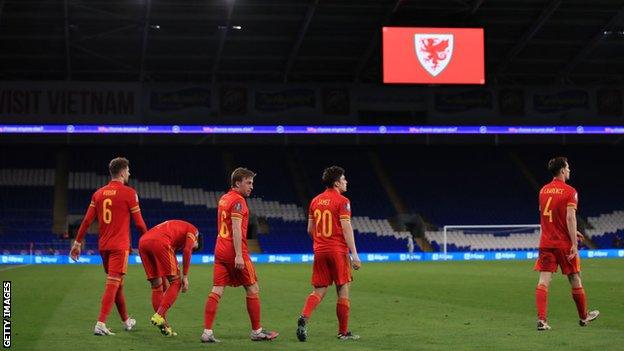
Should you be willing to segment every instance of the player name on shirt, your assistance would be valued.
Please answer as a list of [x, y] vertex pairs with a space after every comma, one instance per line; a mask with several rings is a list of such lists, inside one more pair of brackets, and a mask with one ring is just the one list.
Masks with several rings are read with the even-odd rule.
[[545, 188], [547, 189], [542, 189], [541, 192], [543, 194], [563, 194], [565, 190], [566, 189], [558, 188]]

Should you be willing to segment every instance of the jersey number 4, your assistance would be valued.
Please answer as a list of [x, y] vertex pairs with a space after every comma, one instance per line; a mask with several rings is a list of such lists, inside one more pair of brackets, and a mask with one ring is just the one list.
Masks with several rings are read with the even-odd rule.
[[552, 202], [552, 197], [549, 197], [547, 201], [543, 212], [543, 216], [545, 216], [549, 218], [549, 222], [553, 223], [552, 210], [551, 208], [550, 210], [551, 200]]
[[[316, 236], [320, 236], [329, 237], [333, 234], [333, 221], [331, 212], [327, 210], [323, 211], [318, 209], [314, 211], [314, 215], [316, 223]], [[320, 228], [318, 227], [320, 223]]]

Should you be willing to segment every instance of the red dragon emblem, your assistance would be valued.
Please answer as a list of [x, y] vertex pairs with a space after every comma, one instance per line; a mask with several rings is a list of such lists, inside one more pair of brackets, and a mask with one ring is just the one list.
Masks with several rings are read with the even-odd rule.
[[414, 40], [417, 57], [420, 63], [425, 70], [434, 77], [441, 73], [447, 66], [451, 59], [453, 51], [453, 34], [415, 34]]

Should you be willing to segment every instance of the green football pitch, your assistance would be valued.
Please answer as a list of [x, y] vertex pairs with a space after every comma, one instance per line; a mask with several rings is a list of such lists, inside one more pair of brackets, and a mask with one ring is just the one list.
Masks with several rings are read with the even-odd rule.
[[174, 338], [164, 338], [148, 321], [152, 313], [149, 288], [140, 265], [130, 265], [125, 285], [129, 313], [139, 321], [134, 331], [126, 332], [121, 330], [117, 312], [114, 308], [107, 323], [118, 335], [109, 337], [95, 337], [92, 333], [104, 285], [104, 274], [100, 266], [0, 266], [2, 280], [12, 280], [12, 348], [19, 350], [188, 350], [483, 350], [624, 350], [624, 260], [584, 260], [583, 278], [590, 308], [601, 309], [601, 317], [588, 327], [580, 328], [567, 279], [558, 274], [551, 285], [549, 298], [549, 321], [554, 330], [539, 333], [535, 329], [534, 291], [537, 278], [530, 261], [369, 263], [356, 273], [352, 288], [350, 329], [362, 337], [356, 341], [336, 340], [335, 293], [328, 294], [313, 315], [309, 325], [307, 343], [300, 343], [295, 337], [296, 321], [308, 292], [311, 265], [257, 265], [261, 291], [263, 326], [281, 332], [279, 338], [271, 342], [255, 343], [249, 340], [249, 326], [243, 289], [227, 288], [221, 301], [214, 328], [221, 344], [201, 344], [199, 338], [202, 331], [204, 302], [211, 285], [212, 265], [195, 265], [190, 268], [190, 292], [181, 294], [169, 314], [169, 321], [179, 335]]

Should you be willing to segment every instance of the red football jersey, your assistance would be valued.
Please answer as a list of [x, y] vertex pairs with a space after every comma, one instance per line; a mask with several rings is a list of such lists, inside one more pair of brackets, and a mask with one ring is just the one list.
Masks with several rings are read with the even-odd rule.
[[184, 249], [188, 238], [195, 242], [197, 241], [198, 229], [188, 222], [181, 220], [169, 220], [155, 226], [141, 236], [141, 240], [158, 240], [167, 243], [173, 250], [178, 251]]
[[82, 223], [77, 236], [76, 241], [81, 242], [89, 226], [97, 215], [99, 226], [99, 250], [130, 250], [130, 216], [132, 215], [136, 225], [142, 234], [146, 231], [146, 227], [141, 215], [137, 194], [135, 190], [123, 184], [122, 182], [113, 180], [103, 187], [97, 190], [93, 195], [86, 215]]
[[183, 274], [187, 276], [189, 268], [194, 244], [197, 242], [199, 233], [198, 229], [193, 225], [188, 222], [180, 220], [169, 220], [157, 225], [141, 236], [141, 242], [145, 241], [154, 240], [160, 241], [166, 243], [174, 253], [177, 251], [182, 251], [183, 255]]
[[314, 221], [313, 238], [314, 236], [314, 253], [337, 252], [348, 254], [348, 248], [342, 231], [341, 220], [350, 220], [351, 216], [350, 200], [331, 187], [316, 197], [312, 200], [309, 209], [309, 220]]
[[231, 190], [220, 198], [218, 205], [218, 215], [217, 228], [218, 232], [215, 250], [215, 258], [224, 261], [234, 261], [235, 255], [234, 245], [232, 233], [232, 217], [242, 219], [242, 255], [248, 256], [247, 241], [247, 232], [249, 216], [248, 206], [244, 197], [238, 191]]
[[558, 179], [552, 179], [554, 180], [541, 188], [539, 195], [539, 202], [541, 230], [540, 248], [556, 248], [569, 249], [572, 244], [568, 232], [566, 219], [567, 207], [577, 208], [578, 200], [578, 196], [577, 192], [573, 187]]

